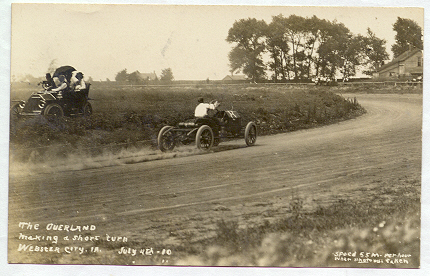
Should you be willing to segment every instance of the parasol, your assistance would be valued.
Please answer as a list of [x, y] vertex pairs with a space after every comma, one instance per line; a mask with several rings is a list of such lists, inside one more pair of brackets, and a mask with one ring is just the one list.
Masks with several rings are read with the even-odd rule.
[[53, 75], [53, 77], [57, 77], [61, 75], [64, 75], [69, 83], [72, 75], [72, 72], [77, 70], [74, 67], [66, 65], [67, 66], [62, 66], [56, 69]]

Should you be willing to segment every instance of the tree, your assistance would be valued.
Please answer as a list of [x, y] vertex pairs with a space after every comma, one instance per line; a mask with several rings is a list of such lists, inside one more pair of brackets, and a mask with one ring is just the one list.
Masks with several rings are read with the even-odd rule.
[[393, 29], [396, 33], [395, 38], [396, 42], [391, 49], [394, 54], [394, 58], [398, 56], [404, 52], [410, 49], [410, 46], [423, 50], [422, 32], [422, 28], [414, 21], [410, 19], [403, 18], [397, 17], [397, 21], [393, 25]]
[[174, 79], [173, 72], [172, 74], [172, 69], [170, 68], [165, 68], [167, 69], [163, 69], [161, 73], [160, 80], [160, 81], [165, 82], [172, 82]]
[[123, 70], [117, 73], [115, 77], [115, 81], [120, 82], [126, 82], [128, 79], [127, 69], [123, 69]]
[[315, 16], [308, 18], [292, 15], [286, 18], [281, 15], [272, 17], [272, 21], [268, 27], [266, 47], [270, 54], [271, 60], [268, 65], [274, 72], [273, 79], [276, 80], [280, 78], [285, 79], [291, 76], [295, 79], [310, 79], [313, 72], [318, 74], [321, 61], [318, 58], [318, 47], [327, 40], [329, 27], [332, 25], [329, 21], [320, 19]]
[[366, 37], [362, 37], [363, 41], [363, 52], [364, 60], [363, 65], [368, 68], [362, 72], [367, 75], [371, 75], [382, 65], [384, 61], [389, 59], [389, 56], [386, 50], [385, 43], [386, 45], [386, 40], [375, 37], [377, 36], [370, 30], [372, 29], [368, 28]]
[[267, 25], [264, 20], [257, 20], [254, 18], [249, 18], [247, 19], [241, 19], [235, 22], [228, 32], [228, 35], [226, 41], [230, 43], [236, 43], [236, 45], [229, 54], [229, 57], [231, 72], [241, 71], [248, 76], [248, 78], [255, 82], [262, 80], [265, 76], [265, 66], [263, 61], [262, 54], [265, 50], [265, 43], [264, 38], [266, 35]]
[[356, 75], [356, 66], [360, 65], [362, 60], [363, 52], [363, 38], [361, 35], [355, 36], [352, 35], [347, 41], [345, 45], [346, 47], [340, 53], [343, 61], [340, 66], [340, 72], [344, 78], [342, 79], [347, 79], [352, 76]]
[[337, 71], [340, 70], [344, 77], [347, 77], [355, 74], [355, 65], [358, 65], [358, 48], [357, 41], [350, 32], [350, 30], [341, 23], [335, 21], [326, 27], [326, 37], [318, 49], [320, 71], [321, 75], [329, 77], [333, 79], [335, 76]]
[[127, 79], [130, 83], [135, 84], [140, 84], [142, 81], [140, 77], [139, 76], [139, 72], [137, 71], [135, 71], [133, 72], [129, 74], [128, 73], [128, 77]]
[[275, 82], [279, 80], [284, 81], [289, 78], [288, 70], [289, 65], [291, 62], [289, 54], [290, 48], [287, 40], [284, 36], [284, 27], [280, 19], [281, 19], [282, 15], [273, 18], [272, 22], [268, 25], [266, 39], [266, 48], [270, 55], [271, 60], [268, 64], [270, 69], [274, 72], [272, 78]]
[[[325, 19], [320, 19], [314, 15], [312, 18], [306, 19], [306, 31], [307, 31], [305, 48], [307, 55], [307, 74], [309, 79], [313, 73], [317, 76], [319, 72], [319, 67], [318, 50], [319, 46], [325, 42], [329, 37], [329, 30], [332, 23]], [[310, 72], [313, 68], [314, 72]]]
[[287, 79], [288, 75], [286, 74], [285, 61], [285, 57], [288, 52], [288, 45], [285, 43], [274, 34], [271, 36], [269, 35], [266, 45], [266, 48], [270, 54], [271, 61], [268, 62], [268, 66], [273, 72], [272, 78], [276, 83], [279, 79], [283, 81]]
[[[302, 79], [304, 74], [303, 73], [303, 66], [306, 59], [304, 48], [306, 28], [306, 19], [300, 16], [295, 15], [291, 15], [287, 18], [283, 18], [282, 15], [279, 19], [284, 27], [284, 34], [287, 38], [291, 46], [294, 77], [296, 79]], [[275, 16], [274, 20], [278, 18]]]

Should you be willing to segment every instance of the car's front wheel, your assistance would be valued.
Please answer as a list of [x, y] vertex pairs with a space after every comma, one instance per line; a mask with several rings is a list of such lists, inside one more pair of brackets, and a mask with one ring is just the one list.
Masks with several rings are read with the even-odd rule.
[[10, 110], [10, 120], [14, 120], [18, 119], [22, 111], [22, 109], [19, 104], [16, 104], [12, 106]]
[[196, 143], [197, 147], [201, 150], [208, 151], [210, 150], [214, 143], [214, 135], [212, 129], [207, 125], [202, 125], [198, 130], [196, 134]]

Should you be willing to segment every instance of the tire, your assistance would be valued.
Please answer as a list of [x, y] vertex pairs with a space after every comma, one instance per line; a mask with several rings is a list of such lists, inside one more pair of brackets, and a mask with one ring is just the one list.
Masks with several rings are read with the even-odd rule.
[[196, 145], [198, 149], [205, 151], [209, 151], [213, 145], [214, 143], [214, 135], [212, 129], [207, 125], [202, 125], [198, 130], [196, 134]]
[[11, 121], [16, 120], [19, 118], [21, 113], [22, 109], [19, 104], [16, 104], [12, 106], [10, 110], [10, 119]]
[[171, 126], [164, 126], [159, 132], [157, 140], [158, 146], [158, 148], [163, 152], [171, 151], [174, 149], [176, 141], [175, 142], [175, 137], [174, 133], [170, 130], [174, 128]]
[[250, 122], [246, 125], [244, 138], [247, 146], [251, 146], [255, 144], [257, 137], [257, 128], [255, 123], [254, 122]]
[[85, 117], [92, 115], [92, 107], [90, 103], [88, 102], [86, 102], [83, 107], [82, 110], [82, 115]]
[[54, 104], [50, 104], [44, 109], [43, 114], [48, 120], [55, 120], [60, 118], [64, 116], [64, 112], [61, 106], [57, 104], [53, 103]]

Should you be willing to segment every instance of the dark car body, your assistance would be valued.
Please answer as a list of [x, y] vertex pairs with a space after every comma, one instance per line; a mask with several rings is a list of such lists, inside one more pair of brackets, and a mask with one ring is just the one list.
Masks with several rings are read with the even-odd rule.
[[90, 87], [90, 84], [87, 84], [85, 89], [78, 91], [64, 91], [61, 93], [49, 91], [41, 91], [32, 93], [27, 101], [22, 100], [12, 105], [11, 110], [11, 116], [18, 117], [33, 116], [42, 115], [47, 117], [52, 116], [57, 117], [79, 115], [90, 115], [92, 112], [92, 107], [88, 100], [89, 100], [88, 96]]

